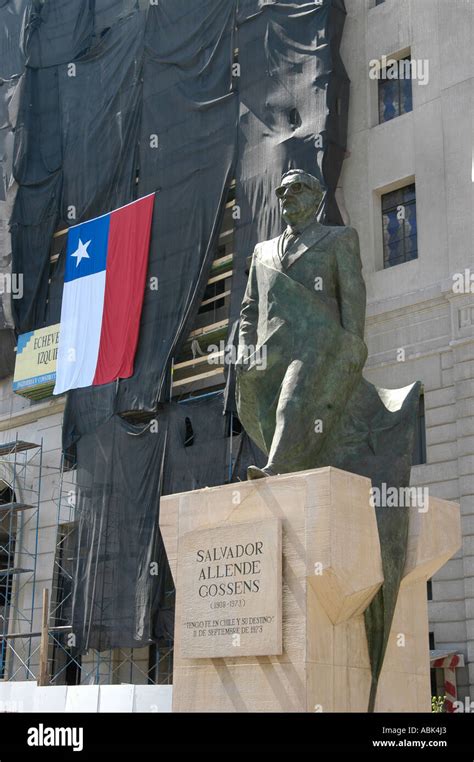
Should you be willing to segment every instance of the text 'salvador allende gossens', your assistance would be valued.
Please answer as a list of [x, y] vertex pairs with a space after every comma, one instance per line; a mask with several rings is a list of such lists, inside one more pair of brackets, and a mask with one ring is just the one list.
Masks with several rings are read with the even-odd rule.
[[[199, 586], [198, 594], [201, 598], [240, 595], [247, 593], [258, 593], [260, 589], [260, 580], [256, 578], [261, 573], [261, 561], [260, 557], [263, 553], [263, 541], [257, 541], [239, 545], [215, 547], [208, 549], [199, 549], [196, 553], [196, 560], [198, 564], [202, 565], [199, 572], [199, 582], [204, 583]], [[231, 579], [237, 577], [240, 579]]]

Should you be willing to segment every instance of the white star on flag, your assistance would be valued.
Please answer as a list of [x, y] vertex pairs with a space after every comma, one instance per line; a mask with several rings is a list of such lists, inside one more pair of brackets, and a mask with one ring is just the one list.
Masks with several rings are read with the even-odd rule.
[[91, 240], [84, 244], [80, 238], [77, 250], [70, 256], [76, 258], [76, 267], [78, 266], [83, 258], [91, 258], [87, 250], [91, 242]]

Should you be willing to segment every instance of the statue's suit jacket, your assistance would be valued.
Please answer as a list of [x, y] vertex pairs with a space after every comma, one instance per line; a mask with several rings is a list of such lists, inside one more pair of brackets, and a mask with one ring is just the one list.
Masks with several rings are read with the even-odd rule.
[[[357, 232], [349, 227], [331, 227], [313, 223], [283, 252], [284, 235], [257, 245], [253, 254], [246, 293], [242, 303], [237, 371], [237, 406], [243, 425], [259, 447], [268, 453], [275, 431], [275, 417], [280, 391], [295, 400], [295, 408], [288, 420], [288, 427], [303, 427], [303, 419], [308, 409], [327, 418], [326, 410], [319, 412], [318, 400], [333, 396], [335, 413], [347, 400], [347, 396], [361, 375], [367, 352], [363, 339], [365, 316], [365, 285], [362, 277]], [[296, 360], [303, 366], [296, 381], [294, 375], [289, 380], [288, 369]], [[299, 462], [302, 454], [294, 451], [295, 462]], [[343, 400], [345, 384], [347, 395]], [[335, 392], [329, 391], [332, 383]]]
[[[330, 227], [314, 223], [304, 230], [302, 234], [283, 252], [283, 235], [257, 245], [253, 254], [247, 289], [242, 303], [239, 344], [242, 349], [249, 346], [260, 348], [285, 326], [293, 333], [293, 349], [300, 337], [306, 343], [310, 338], [307, 331], [311, 334], [321, 321], [334, 320], [347, 331], [363, 339], [365, 316], [366, 291], [362, 275], [357, 232], [351, 227]], [[303, 288], [309, 292], [312, 315], [303, 315], [303, 304], [297, 302]], [[291, 295], [286, 278], [299, 285]], [[301, 319], [310, 319], [310, 325], [302, 325]], [[311, 316], [315, 322], [311, 326]], [[313, 341], [318, 342], [316, 334]]]

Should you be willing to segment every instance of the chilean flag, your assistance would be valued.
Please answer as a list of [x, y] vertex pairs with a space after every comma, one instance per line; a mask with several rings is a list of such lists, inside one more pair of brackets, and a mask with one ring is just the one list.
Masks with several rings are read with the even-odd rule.
[[62, 302], [55, 389], [53, 393], [57, 395], [70, 389], [102, 384], [132, 376], [146, 279], [151, 228], [155, 194], [151, 194], [112, 212], [72, 227], [68, 231], [65, 275]]

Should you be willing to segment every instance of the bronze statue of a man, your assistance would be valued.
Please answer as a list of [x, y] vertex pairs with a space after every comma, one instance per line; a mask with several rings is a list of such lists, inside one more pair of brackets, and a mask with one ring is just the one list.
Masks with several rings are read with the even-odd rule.
[[[267, 456], [267, 463], [262, 469], [249, 465], [248, 477], [252, 479], [326, 466], [332, 466], [369, 477], [374, 488], [408, 486], [421, 384], [417, 382], [403, 389], [379, 389], [363, 378], [362, 371], [367, 355], [364, 337], [366, 294], [362, 273], [357, 232], [353, 228], [324, 226], [317, 221], [317, 213], [323, 194], [318, 179], [301, 170], [292, 170], [284, 175], [277, 193], [287, 228], [281, 236], [257, 245], [253, 254], [247, 288], [242, 304], [236, 374], [236, 400], [239, 417], [247, 433]], [[364, 614], [373, 676], [368, 710], [373, 711], [378, 681], [384, 658], [405, 561], [408, 526], [408, 508], [394, 509], [375, 504], [385, 582]]]
[[317, 467], [319, 454], [329, 433], [340, 418], [349, 397], [360, 380], [367, 353], [364, 338], [366, 291], [362, 276], [357, 232], [353, 228], [323, 226], [316, 218], [324, 191], [315, 177], [301, 170], [291, 170], [284, 175], [276, 192], [287, 227], [281, 236], [257, 245], [253, 254], [246, 293], [242, 304], [238, 351], [236, 396], [239, 416], [246, 431], [269, 458], [264, 468], [248, 467], [248, 478], [256, 478]]

